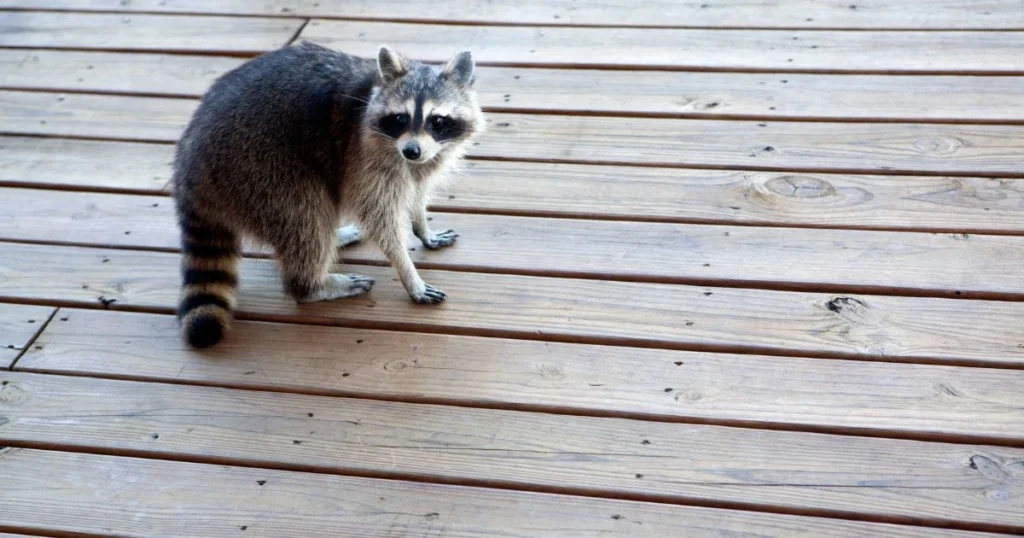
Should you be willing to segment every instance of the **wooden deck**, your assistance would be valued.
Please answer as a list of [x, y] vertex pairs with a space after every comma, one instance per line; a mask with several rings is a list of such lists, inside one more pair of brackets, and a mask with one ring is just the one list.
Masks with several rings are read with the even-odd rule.
[[[1024, 6], [1020, 0], [849, 0], [520, 2], [373, 0], [0, 0], [0, 447], [0, 536], [529, 537], [865, 536], [936, 537], [1024, 534]], [[215, 350], [199, 354], [183, 346], [173, 311], [179, 292], [178, 239], [168, 187], [172, 146], [209, 83], [247, 58], [302, 38], [368, 56], [383, 42], [423, 60], [441, 60], [465, 45], [474, 48], [490, 130], [471, 151], [468, 174], [435, 200], [433, 218], [463, 235], [452, 250], [413, 253], [426, 279], [449, 292], [449, 303], [432, 309], [412, 305], [377, 250], [363, 246], [344, 252], [344, 263], [380, 282], [368, 297], [298, 307], [284, 296], [267, 251], [246, 253], [236, 330]]]

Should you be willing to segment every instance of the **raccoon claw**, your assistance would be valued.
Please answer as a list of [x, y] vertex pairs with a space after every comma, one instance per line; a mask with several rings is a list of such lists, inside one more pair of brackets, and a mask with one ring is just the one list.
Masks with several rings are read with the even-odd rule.
[[298, 303], [308, 303], [360, 296], [370, 291], [375, 283], [374, 279], [365, 276], [349, 274], [345, 275], [331, 274], [328, 281], [324, 286], [307, 297], [298, 299]]
[[439, 289], [428, 284], [429, 285], [425, 285], [425, 290], [412, 296], [414, 301], [420, 304], [438, 304], [444, 301], [448, 297], [445, 293]]
[[452, 230], [448, 230], [436, 233], [426, 241], [422, 241], [425, 247], [432, 250], [443, 248], [454, 244], [459, 235]]
[[343, 275], [343, 278], [347, 278], [351, 283], [353, 289], [358, 289], [366, 292], [370, 291], [376, 282], [373, 278], [354, 274]]

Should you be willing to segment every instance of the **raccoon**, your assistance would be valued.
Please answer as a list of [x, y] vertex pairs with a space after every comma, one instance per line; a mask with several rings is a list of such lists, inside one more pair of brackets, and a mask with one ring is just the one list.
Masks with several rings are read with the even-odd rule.
[[410, 60], [384, 45], [374, 60], [355, 57], [306, 42], [264, 54], [219, 77], [205, 95], [177, 145], [174, 163], [174, 195], [181, 234], [183, 289], [178, 311], [187, 343], [200, 348], [215, 345], [228, 330], [235, 305], [241, 242], [244, 238], [271, 247], [280, 267], [285, 291], [299, 303], [358, 296], [370, 291], [375, 282], [366, 276], [329, 273], [338, 249], [368, 238], [384, 252], [411, 298], [422, 305], [444, 302], [447, 294], [423, 281], [409, 256], [405, 238], [409, 228], [428, 250], [452, 245], [459, 236], [451, 230], [434, 232], [428, 224], [426, 205], [432, 189], [454, 170], [474, 136], [482, 131], [484, 122], [474, 87], [474, 61], [468, 50], [455, 55], [446, 65], [436, 66]]

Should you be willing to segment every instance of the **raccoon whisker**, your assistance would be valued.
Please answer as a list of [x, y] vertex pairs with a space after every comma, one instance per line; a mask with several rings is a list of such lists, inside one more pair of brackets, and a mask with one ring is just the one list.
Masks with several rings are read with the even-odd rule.
[[376, 129], [370, 129], [370, 133], [371, 132], [387, 139], [391, 140], [395, 140], [396, 138]]
[[347, 98], [361, 102], [369, 106], [370, 102], [370, 101], [359, 97], [354, 95], [344, 94], [338, 94], [342, 97]]

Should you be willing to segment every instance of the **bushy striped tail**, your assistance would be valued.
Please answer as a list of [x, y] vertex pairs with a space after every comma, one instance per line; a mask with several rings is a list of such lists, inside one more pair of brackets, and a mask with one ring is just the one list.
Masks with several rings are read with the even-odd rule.
[[230, 231], [217, 226], [212, 226], [188, 215], [181, 215], [183, 290], [178, 315], [183, 327], [184, 338], [192, 347], [201, 348], [213, 346], [221, 340], [230, 326], [236, 302], [240, 248], [238, 237]]

